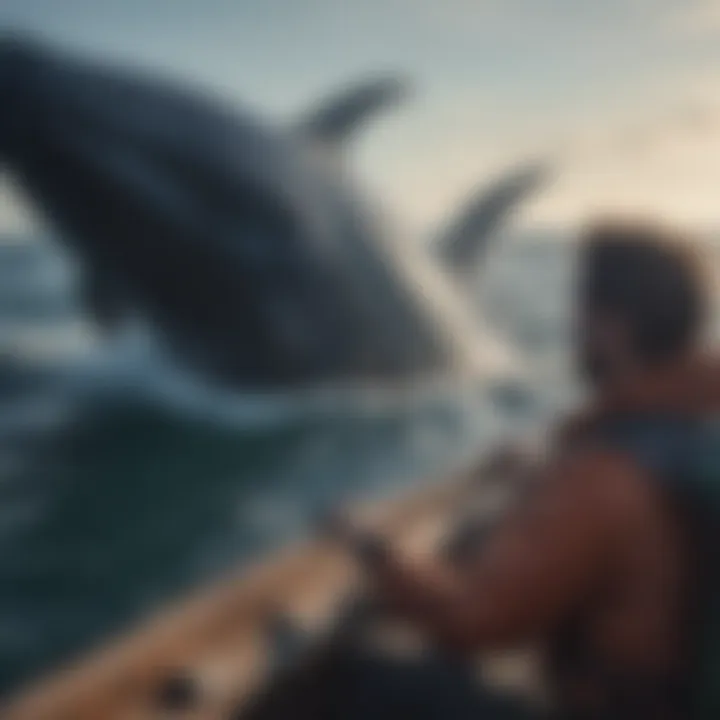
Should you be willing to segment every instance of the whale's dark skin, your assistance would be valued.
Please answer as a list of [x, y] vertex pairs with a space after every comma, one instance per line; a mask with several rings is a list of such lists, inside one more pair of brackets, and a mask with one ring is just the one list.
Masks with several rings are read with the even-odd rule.
[[[467, 268], [493, 228], [539, 179], [534, 168], [502, 180], [502, 188], [473, 201], [417, 280], [412, 262], [380, 233], [373, 216], [359, 202], [340, 165], [317, 148], [328, 147], [332, 156], [362, 119], [398, 96], [399, 87], [388, 79], [365, 84], [333, 100], [291, 128], [269, 125], [241, 108], [227, 108], [216, 98], [156, 76], [79, 59], [33, 41], [15, 37], [0, 41], [0, 161], [75, 254], [83, 268], [86, 305], [100, 325], [110, 329], [137, 314], [147, 319], [177, 358], [200, 373], [239, 388], [293, 387], [338, 381], [393, 380], [441, 372], [472, 360], [482, 339], [467, 319], [457, 323], [455, 316], [471, 316], [471, 303], [457, 269]], [[434, 302], [435, 282], [444, 286], [444, 302]]]

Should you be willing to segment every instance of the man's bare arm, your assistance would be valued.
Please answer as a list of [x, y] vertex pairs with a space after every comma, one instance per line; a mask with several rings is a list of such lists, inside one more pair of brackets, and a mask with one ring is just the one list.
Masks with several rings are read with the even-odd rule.
[[619, 529], [623, 522], [622, 479], [624, 464], [613, 459], [586, 455], [563, 460], [545, 470], [534, 493], [500, 525], [475, 563], [461, 569], [440, 562], [416, 563], [389, 553], [375, 565], [373, 574], [380, 595], [397, 611], [412, 620], [439, 643], [461, 651], [504, 647], [534, 639], [552, 630], [565, 615], [597, 589], [606, 576], [618, 544]]

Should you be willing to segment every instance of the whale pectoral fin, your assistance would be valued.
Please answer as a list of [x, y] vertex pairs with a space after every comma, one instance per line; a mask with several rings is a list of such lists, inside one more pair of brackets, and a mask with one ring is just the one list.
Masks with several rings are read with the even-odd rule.
[[354, 86], [342, 93], [331, 98], [323, 103], [299, 123], [299, 129], [306, 136], [314, 140], [332, 145], [337, 145], [347, 140], [361, 124], [378, 111], [383, 108], [396, 103], [406, 95], [407, 84], [397, 78], [380, 78]]
[[127, 306], [112, 277], [96, 269], [87, 268], [83, 274], [79, 292], [82, 305], [96, 325], [104, 332], [112, 332], [118, 328], [127, 317]]
[[522, 200], [539, 187], [548, 176], [548, 169], [544, 163], [534, 163], [511, 171], [473, 197], [460, 214], [435, 244], [435, 252], [444, 264], [454, 273], [463, 274], [474, 270], [486, 251], [494, 231], [515, 207]]

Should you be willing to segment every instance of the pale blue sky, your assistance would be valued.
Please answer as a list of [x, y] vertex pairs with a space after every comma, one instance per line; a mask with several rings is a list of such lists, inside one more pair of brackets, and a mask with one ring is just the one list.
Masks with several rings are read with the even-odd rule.
[[[292, 116], [327, 91], [356, 77], [380, 71], [397, 71], [415, 80], [416, 98], [405, 107], [370, 130], [358, 150], [357, 167], [368, 187], [412, 227], [430, 227], [441, 220], [478, 180], [530, 153], [553, 153], [562, 157], [562, 170], [555, 185], [529, 209], [528, 222], [567, 223], [603, 209], [658, 211], [687, 223], [720, 222], [720, 18], [720, 0], [226, 0], [0, 0], [0, 28], [37, 30], [51, 39], [108, 56], [171, 69], [175, 74], [209, 84], [280, 119]], [[13, 221], [13, 200], [0, 201], [0, 229]]]

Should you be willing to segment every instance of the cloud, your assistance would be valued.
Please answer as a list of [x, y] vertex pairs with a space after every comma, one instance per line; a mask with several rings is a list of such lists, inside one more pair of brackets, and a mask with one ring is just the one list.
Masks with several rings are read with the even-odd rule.
[[576, 139], [566, 156], [564, 168], [555, 187], [532, 210], [531, 219], [544, 224], [570, 224], [581, 222], [589, 216], [615, 212], [651, 215], [672, 221], [703, 228], [720, 226], [720, 107], [716, 104], [701, 105], [683, 105], [654, 117], [638, 118], [634, 123], [604, 127]]
[[720, 0], [684, 0], [677, 4], [667, 16], [666, 28], [682, 35], [693, 37], [708, 35], [715, 35], [720, 33]]

